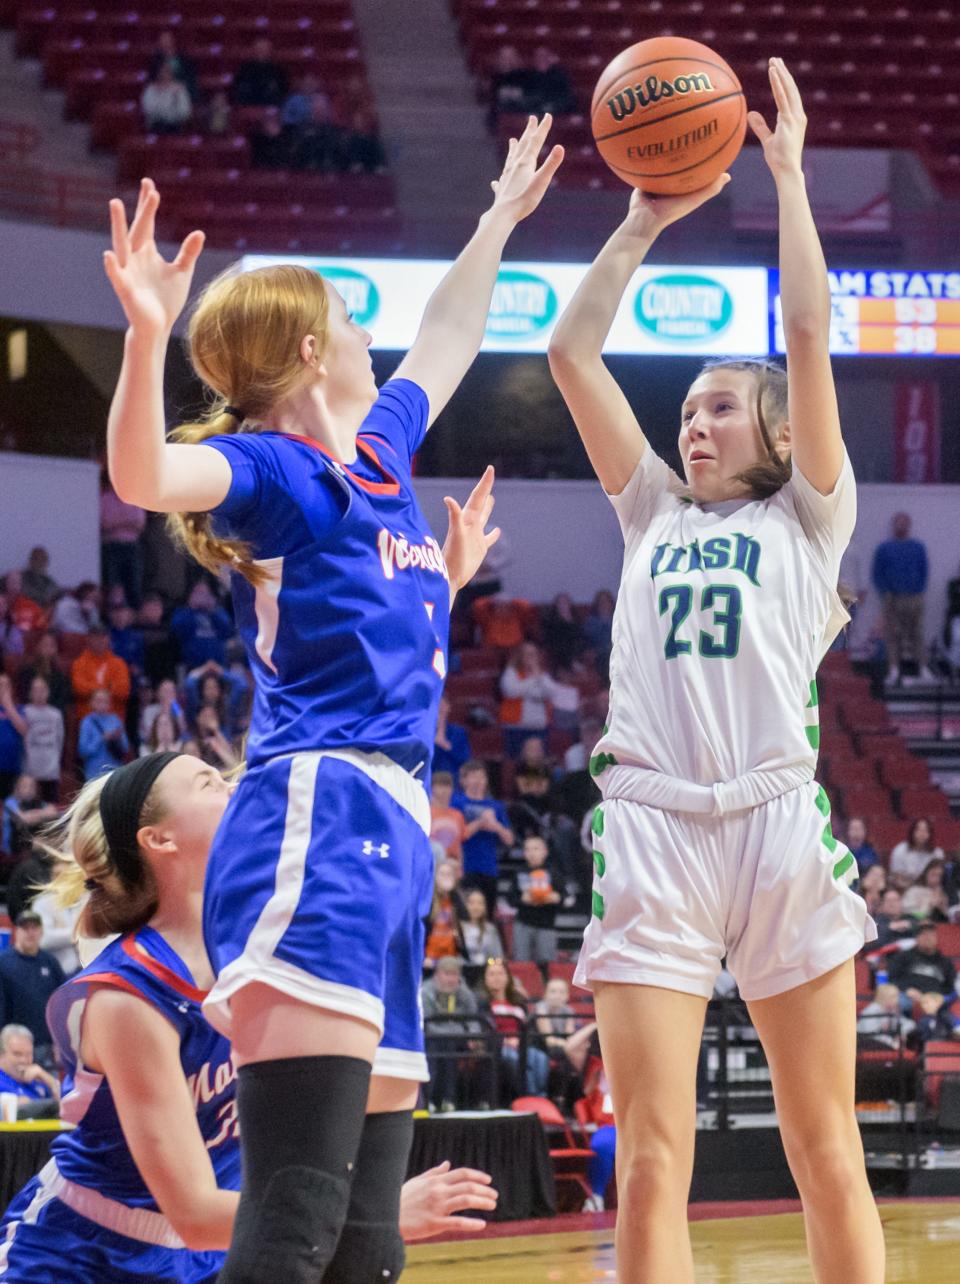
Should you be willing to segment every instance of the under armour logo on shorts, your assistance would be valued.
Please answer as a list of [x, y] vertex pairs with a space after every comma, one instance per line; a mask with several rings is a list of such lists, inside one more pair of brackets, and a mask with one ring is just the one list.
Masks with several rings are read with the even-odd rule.
[[363, 846], [363, 854], [369, 856], [376, 852], [381, 859], [388, 859], [390, 847], [388, 843], [383, 843], [376, 845], [370, 840], [365, 840]]

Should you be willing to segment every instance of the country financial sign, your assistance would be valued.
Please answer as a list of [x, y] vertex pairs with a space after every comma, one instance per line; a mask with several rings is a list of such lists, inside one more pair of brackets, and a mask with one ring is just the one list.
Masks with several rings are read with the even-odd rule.
[[[645, 265], [633, 277], [613, 323], [604, 351], [611, 354], [767, 356], [769, 347], [767, 273], [765, 268]], [[373, 348], [404, 351], [412, 345], [428, 299], [450, 266], [448, 261], [252, 255], [243, 259], [244, 270], [280, 263], [300, 263], [322, 274], [339, 290], [355, 320], [373, 334]], [[545, 353], [554, 327], [589, 267], [584, 263], [504, 262], [495, 284], [482, 345], [486, 352]]]

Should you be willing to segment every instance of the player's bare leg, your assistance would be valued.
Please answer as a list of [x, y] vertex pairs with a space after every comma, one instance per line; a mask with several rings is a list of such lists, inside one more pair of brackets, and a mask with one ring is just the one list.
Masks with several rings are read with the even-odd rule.
[[747, 1005], [769, 1061], [776, 1105], [786, 1154], [803, 1203], [808, 1244], [816, 1281], [823, 1284], [884, 1284], [885, 1248], [879, 1214], [866, 1176], [863, 1149], [854, 1109], [856, 1018], [854, 970], [851, 960], [822, 977], [775, 997]]
[[692, 1174], [696, 1125], [696, 1072], [707, 1001], [697, 996], [652, 987], [595, 981], [594, 990], [605, 1070], [610, 1084], [617, 1124], [617, 1157], [618, 1218], [616, 1232], [617, 1278], [620, 1284], [694, 1284], [693, 1258], [687, 1222], [687, 1204]]

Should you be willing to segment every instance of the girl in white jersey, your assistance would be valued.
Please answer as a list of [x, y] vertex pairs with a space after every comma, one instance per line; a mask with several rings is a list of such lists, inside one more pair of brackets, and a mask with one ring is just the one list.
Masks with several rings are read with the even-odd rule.
[[577, 980], [593, 990], [618, 1126], [618, 1279], [623, 1284], [688, 1284], [695, 1278], [686, 1215], [695, 1137], [695, 1076], [705, 1008], [725, 954], [767, 1053], [786, 1152], [803, 1201], [810, 1255], [819, 1284], [881, 1284], [885, 1270], [882, 1232], [866, 1178], [854, 1108], [855, 998], [852, 957], [876, 932], [862, 902], [849, 890], [856, 862], [831, 833], [827, 798], [813, 779], [818, 741], [815, 668], [846, 617], [836, 591], [839, 562], [855, 522], [855, 484], [843, 445], [828, 350], [830, 300], [824, 259], [806, 195], [801, 160], [805, 118], [796, 84], [780, 59], [771, 59], [769, 75], [779, 115], [773, 132], [756, 111], [748, 116], [776, 182], [779, 200], [781, 289], [789, 375], [764, 363], [726, 362], [706, 367], [684, 398], [679, 443], [687, 485], [648, 446], [628, 403], [601, 360], [601, 347], [631, 278], [660, 231], [723, 189], [727, 175], [702, 192], [669, 199], [633, 194], [627, 218], [603, 248], [557, 327], [550, 351], [551, 368], [620, 521], [625, 541], [623, 581], [614, 624], [609, 724], [591, 762], [605, 796], [593, 822], [596, 880]]

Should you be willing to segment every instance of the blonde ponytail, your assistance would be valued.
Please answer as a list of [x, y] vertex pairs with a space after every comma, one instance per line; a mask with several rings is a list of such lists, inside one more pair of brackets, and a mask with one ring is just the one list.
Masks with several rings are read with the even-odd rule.
[[[106, 773], [86, 783], [64, 814], [52, 825], [42, 831], [36, 845], [64, 867], [43, 890], [53, 891], [58, 907], [66, 908], [77, 904], [89, 893], [77, 926], [78, 935], [96, 938], [134, 930], [150, 920], [158, 908], [158, 888], [151, 866], [141, 856], [135, 879], [123, 882], [109, 852], [99, 808], [100, 795], [108, 777]], [[158, 824], [164, 815], [156, 785], [145, 802], [141, 818], [142, 825]]]

